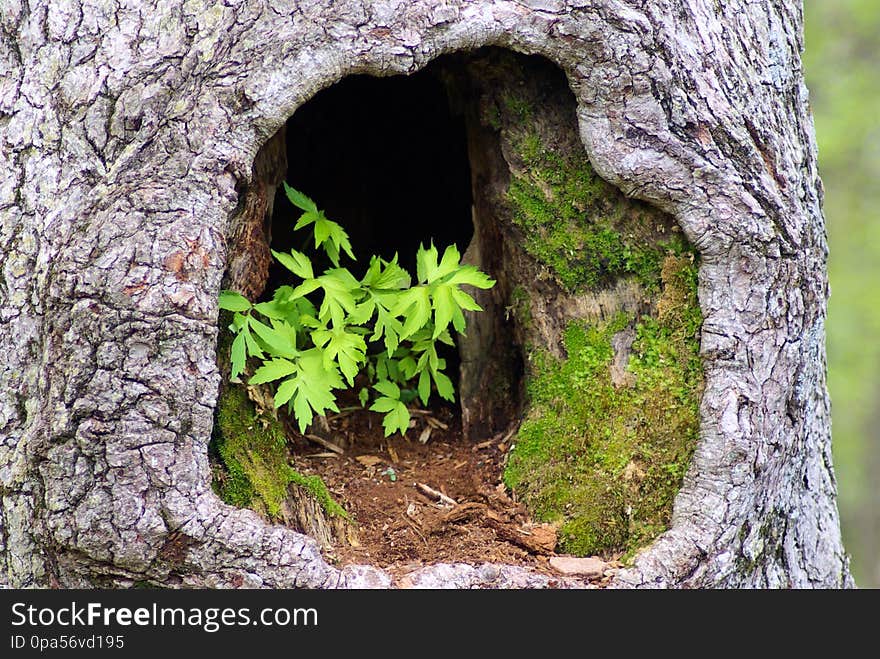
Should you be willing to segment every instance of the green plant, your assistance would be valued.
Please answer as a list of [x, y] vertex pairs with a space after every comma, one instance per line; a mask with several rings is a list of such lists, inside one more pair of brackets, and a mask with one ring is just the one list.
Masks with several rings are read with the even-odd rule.
[[[316, 415], [337, 410], [335, 390], [354, 387], [356, 378], [361, 372], [377, 395], [369, 409], [384, 414], [383, 423], [386, 437], [396, 431], [404, 434], [411, 418], [406, 404], [417, 397], [426, 405], [434, 388], [441, 398], [454, 402], [453, 384], [444, 371], [446, 364], [437, 351], [438, 342], [454, 346], [449, 325], [461, 334], [467, 329], [463, 311], [483, 310], [460, 286], [467, 285], [487, 290], [496, 282], [472, 265], [462, 265], [455, 245], [446, 248], [441, 258], [433, 244], [417, 250], [417, 283], [412, 286], [410, 274], [397, 263], [397, 255], [390, 262], [373, 255], [361, 280], [339, 264], [342, 253], [355, 260], [349, 238], [342, 226], [327, 218], [309, 197], [285, 184], [285, 191], [291, 202], [303, 212], [293, 230], [312, 228], [315, 249], [323, 249], [333, 266], [316, 277], [310, 256], [297, 251], [271, 254], [300, 281], [296, 286], [279, 286], [269, 302], [253, 303], [235, 291], [220, 291], [219, 307], [234, 313], [230, 329], [235, 335], [231, 348], [231, 379], [244, 375], [249, 358], [260, 363], [248, 380], [250, 385], [273, 383], [275, 408], [287, 405], [303, 433]], [[364, 407], [370, 400], [370, 387], [364, 385], [358, 394]]]

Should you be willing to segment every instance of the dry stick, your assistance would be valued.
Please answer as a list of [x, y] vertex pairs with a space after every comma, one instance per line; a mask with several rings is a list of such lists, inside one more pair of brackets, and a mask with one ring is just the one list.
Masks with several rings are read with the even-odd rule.
[[416, 533], [423, 541], [427, 548], [429, 545], [427, 539], [419, 528], [417, 520], [411, 517], [408, 511], [404, 511], [404, 519], [412, 528]]
[[358, 411], [365, 411], [366, 408], [354, 406], [355, 407], [346, 407], [340, 408], [340, 411], [338, 413], [329, 415], [326, 417], [328, 421], [334, 421], [340, 418], [342, 418], [351, 414]]
[[313, 434], [306, 434], [305, 437], [312, 441], [313, 441], [330, 450], [341, 455], [344, 454], [344, 449], [337, 445], [317, 435]]
[[448, 505], [457, 506], [458, 502], [439, 491], [423, 483], [416, 482], [415, 487], [424, 494], [429, 497], [437, 500]]

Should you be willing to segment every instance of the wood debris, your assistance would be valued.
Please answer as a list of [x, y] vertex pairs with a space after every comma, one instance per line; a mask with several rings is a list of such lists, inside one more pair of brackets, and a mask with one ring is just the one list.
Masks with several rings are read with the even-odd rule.
[[457, 506], [458, 502], [439, 491], [423, 483], [416, 482], [415, 487], [423, 494], [433, 500], [449, 506]]
[[312, 434], [306, 434], [305, 437], [310, 440], [332, 451], [341, 455], [344, 454], [344, 449], [338, 445], [318, 435]]
[[361, 464], [367, 467], [372, 467], [380, 464], [385, 461], [378, 456], [372, 455], [361, 455], [355, 457], [355, 460]]

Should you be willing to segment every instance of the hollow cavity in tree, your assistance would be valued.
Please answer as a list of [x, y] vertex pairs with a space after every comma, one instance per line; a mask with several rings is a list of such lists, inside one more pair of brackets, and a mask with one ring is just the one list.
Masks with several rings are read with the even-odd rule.
[[[469, 315], [469, 332], [458, 340], [461, 363], [460, 391], [464, 436], [476, 442], [511, 429], [515, 432], [504, 480], [541, 520], [559, 525], [561, 550], [577, 554], [630, 555], [668, 528], [674, 499], [699, 436], [699, 400], [703, 384], [699, 350], [700, 311], [696, 296], [698, 259], [670, 216], [621, 194], [593, 171], [578, 135], [574, 98], [561, 71], [548, 61], [492, 48], [440, 58], [415, 75], [380, 79], [358, 76], [341, 81], [299, 108], [286, 125], [287, 181], [309, 193], [329, 215], [346, 226], [357, 254], [397, 255], [413, 271], [415, 248], [421, 243], [468, 245], [467, 258], [499, 280], [498, 289], [475, 292], [486, 312]], [[275, 200], [271, 232], [273, 249], [305, 248], [291, 229], [299, 214], [280, 192]], [[289, 276], [282, 267], [270, 267], [268, 294]]]

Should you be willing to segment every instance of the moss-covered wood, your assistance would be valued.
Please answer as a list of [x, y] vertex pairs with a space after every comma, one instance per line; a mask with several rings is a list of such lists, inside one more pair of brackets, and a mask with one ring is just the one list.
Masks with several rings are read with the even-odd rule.
[[[574, 99], [561, 72], [546, 61], [488, 49], [447, 68], [450, 85], [468, 120], [472, 174], [474, 185], [475, 261], [499, 280], [496, 288], [479, 301], [493, 312], [472, 320], [477, 325], [463, 341], [462, 405], [467, 426], [470, 417], [480, 430], [497, 428], [506, 413], [510, 422], [522, 421], [509, 457], [504, 481], [542, 520], [559, 523], [561, 549], [576, 554], [629, 554], [669, 527], [673, 503], [699, 435], [699, 401], [704, 383], [699, 353], [700, 311], [696, 295], [697, 258], [670, 216], [626, 196], [595, 174], [578, 135]], [[522, 389], [510, 383], [521, 376]]]
[[[232, 505], [251, 508], [266, 519], [282, 523], [310, 535], [328, 550], [340, 542], [355, 541], [354, 527], [346, 511], [335, 501], [320, 477], [303, 475], [290, 466], [291, 457], [283, 423], [273, 414], [258, 410], [245, 385], [225, 382], [222, 386], [216, 410], [214, 429], [210, 446], [213, 466], [213, 487], [222, 500]], [[228, 373], [229, 332], [221, 326], [218, 354], [221, 371]]]

